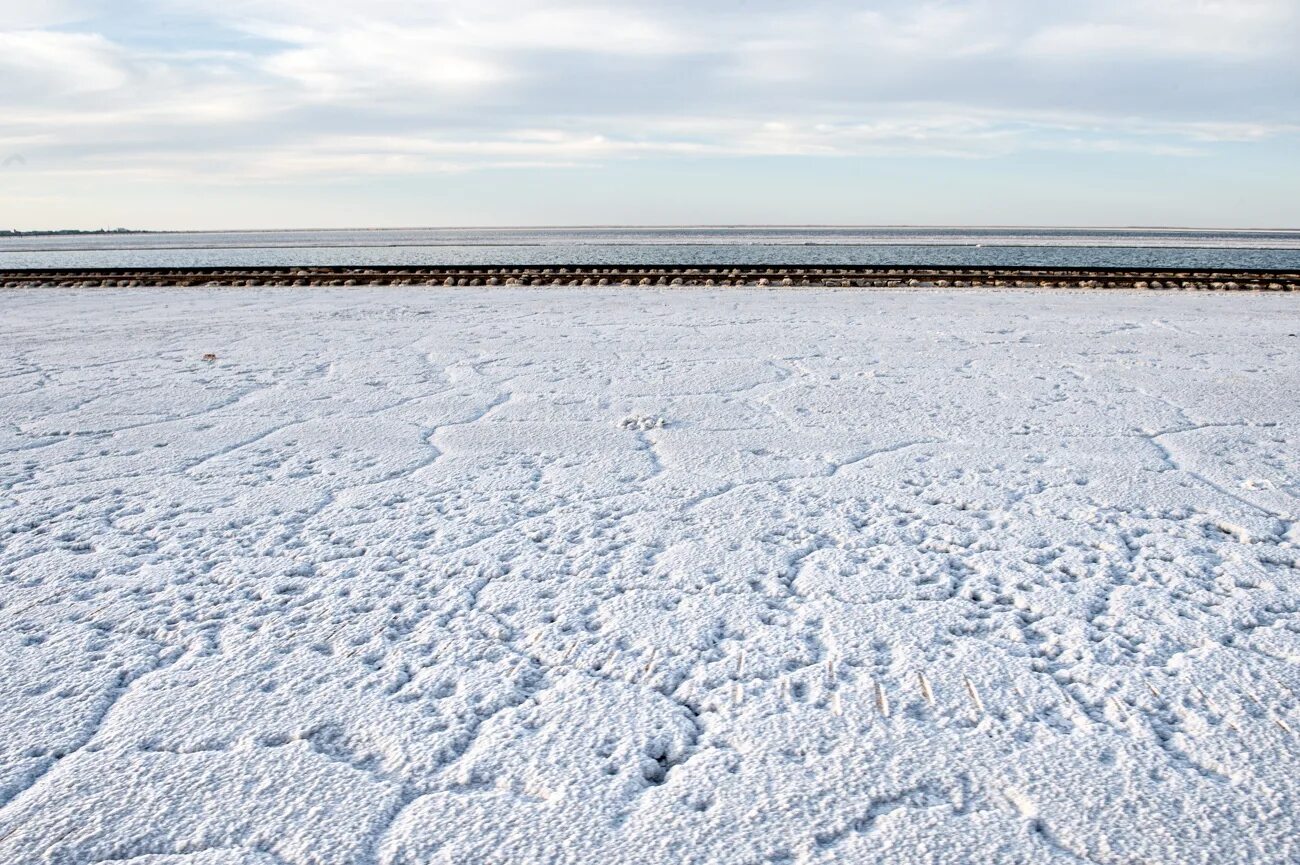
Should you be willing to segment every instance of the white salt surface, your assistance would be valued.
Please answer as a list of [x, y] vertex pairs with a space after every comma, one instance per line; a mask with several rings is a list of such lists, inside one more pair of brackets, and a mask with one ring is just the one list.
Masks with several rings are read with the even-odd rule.
[[165, 865], [353, 863], [1279, 863], [1300, 861], [1300, 580], [1296, 499], [1300, 474], [1300, 302], [1290, 296], [778, 291], [224, 289], [181, 291], [38, 291], [0, 294], [0, 862]]

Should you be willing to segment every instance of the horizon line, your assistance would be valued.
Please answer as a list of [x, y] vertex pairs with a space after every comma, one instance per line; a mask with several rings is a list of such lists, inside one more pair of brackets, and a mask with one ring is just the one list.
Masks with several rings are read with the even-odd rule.
[[228, 233], [418, 231], [555, 231], [578, 230], [798, 230], [802, 229], [867, 230], [1066, 231], [1149, 232], [1286, 233], [1300, 233], [1300, 227], [1205, 227], [1186, 225], [1043, 225], [1021, 224], [917, 224], [785, 223], [760, 224], [748, 223], [654, 224], [592, 223], [588, 224], [525, 225], [430, 225], [329, 227], [311, 226], [267, 228], [213, 228], [207, 229], [175, 228], [159, 229], [110, 227], [90, 228], [23, 229], [17, 228], [0, 230], [17, 234], [93, 233], [102, 232], [141, 234], [205, 234]]

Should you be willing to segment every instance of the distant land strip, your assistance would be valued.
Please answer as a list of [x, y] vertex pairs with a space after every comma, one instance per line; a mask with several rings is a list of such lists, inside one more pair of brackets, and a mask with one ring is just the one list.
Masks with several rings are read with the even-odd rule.
[[1118, 289], [1248, 291], [1300, 291], [1300, 272], [1273, 270], [991, 267], [983, 266], [743, 266], [739, 265], [645, 266], [627, 265], [533, 266], [450, 266], [162, 267], [0, 269], [0, 285], [6, 288], [43, 287], [88, 288], [96, 287], [385, 286], [770, 286], [967, 288], [990, 287], [1058, 289]]

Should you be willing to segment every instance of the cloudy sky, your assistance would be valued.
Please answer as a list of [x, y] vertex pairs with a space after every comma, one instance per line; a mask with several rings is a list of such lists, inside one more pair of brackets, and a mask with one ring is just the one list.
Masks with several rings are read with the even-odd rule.
[[596, 2], [505, 0], [0, 0], [0, 228], [129, 226], [151, 228], [733, 223], [1300, 226], [1300, 0], [873, 0], [603, 0]]

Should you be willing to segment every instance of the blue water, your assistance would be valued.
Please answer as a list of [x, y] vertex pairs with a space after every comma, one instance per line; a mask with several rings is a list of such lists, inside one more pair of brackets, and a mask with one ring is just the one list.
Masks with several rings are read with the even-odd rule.
[[804, 265], [947, 265], [1277, 269], [1300, 270], [1300, 231], [1091, 230], [1079, 229], [754, 228], [590, 228], [586, 229], [411, 229], [133, 234], [0, 238], [0, 268], [333, 265], [369, 266], [487, 264], [514, 265], [703, 265], [707, 264]]

